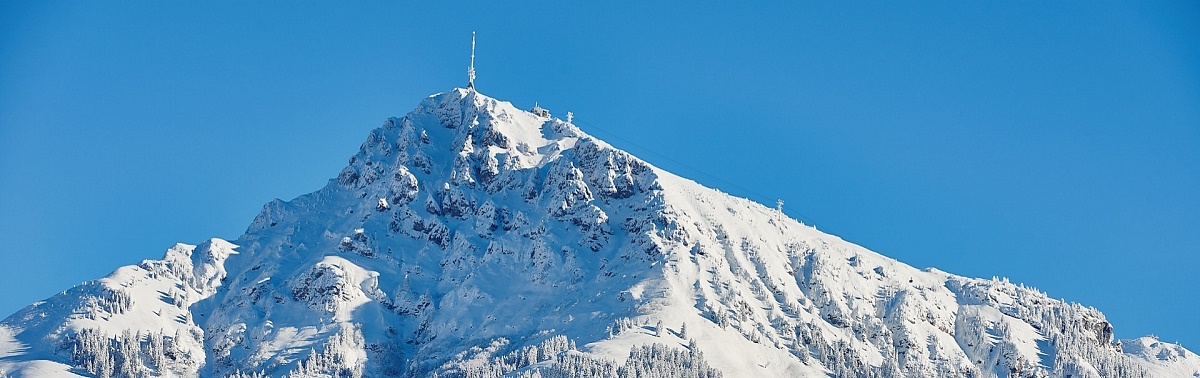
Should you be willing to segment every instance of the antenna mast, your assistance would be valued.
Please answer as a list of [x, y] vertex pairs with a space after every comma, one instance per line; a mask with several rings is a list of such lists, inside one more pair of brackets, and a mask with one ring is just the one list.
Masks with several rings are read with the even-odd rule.
[[475, 33], [473, 30], [472, 35], [471, 55], [470, 64], [468, 71], [468, 75], [469, 81], [467, 88], [470, 90], [474, 90], [474, 82], [476, 75], [474, 67], [475, 51]]
[[778, 220], [784, 216], [784, 214], [782, 210], [784, 203], [785, 202], [781, 199], [777, 199], [776, 206], [777, 213], [776, 215], [776, 219]]

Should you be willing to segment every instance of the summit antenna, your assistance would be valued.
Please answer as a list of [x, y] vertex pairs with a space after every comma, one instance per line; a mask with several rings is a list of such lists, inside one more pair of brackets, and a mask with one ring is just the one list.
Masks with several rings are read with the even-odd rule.
[[776, 205], [777, 215], [776, 213], [776, 218], [777, 220], [783, 217], [784, 215], [782, 208], [783, 208], [784, 202], [782, 199], [777, 199]]
[[468, 71], [468, 76], [469, 82], [467, 88], [470, 90], [474, 90], [474, 82], [476, 75], [474, 67], [475, 51], [475, 33], [473, 30], [472, 35], [471, 54], [470, 65]]

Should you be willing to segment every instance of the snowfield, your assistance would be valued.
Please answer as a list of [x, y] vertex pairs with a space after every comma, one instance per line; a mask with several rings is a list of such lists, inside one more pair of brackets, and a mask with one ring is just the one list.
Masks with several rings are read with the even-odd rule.
[[920, 270], [797, 222], [771, 208], [709, 188], [657, 168], [595, 138], [562, 119], [539, 116], [470, 90], [456, 89], [426, 98], [415, 110], [374, 130], [343, 170], [322, 189], [291, 200], [268, 202], [241, 238], [172, 246], [161, 260], [148, 260], [31, 305], [0, 322], [0, 374], [11, 376], [406, 377], [900, 377], [1200, 377], [1200, 357], [1182, 347], [1149, 338], [1114, 341], [1113, 327], [1098, 310], [1048, 297], [1045, 293], [1001, 279], [970, 279], [932, 269]]

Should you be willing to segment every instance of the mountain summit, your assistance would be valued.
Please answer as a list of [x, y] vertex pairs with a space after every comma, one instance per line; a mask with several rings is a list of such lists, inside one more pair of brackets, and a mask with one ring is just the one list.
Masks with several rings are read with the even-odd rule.
[[426, 98], [415, 110], [372, 131], [346, 167], [321, 190], [290, 200], [268, 202], [241, 238], [172, 246], [161, 260], [146, 260], [29, 306], [0, 322], [0, 376], [409, 377], [902, 377], [1200, 377], [1200, 357], [1184, 348], [1150, 338], [1114, 341], [1113, 327], [1098, 310], [1050, 298], [1042, 292], [1003, 280], [966, 278], [932, 269], [919, 270], [800, 223], [771, 208], [703, 186], [660, 169], [587, 134], [569, 122], [523, 110], [471, 90], [456, 89]]

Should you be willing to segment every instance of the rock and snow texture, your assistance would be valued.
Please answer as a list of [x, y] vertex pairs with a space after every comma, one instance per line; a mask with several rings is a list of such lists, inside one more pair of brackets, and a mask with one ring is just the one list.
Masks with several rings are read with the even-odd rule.
[[1150, 376], [1170, 377], [1174, 376], [1185, 377], [1200, 377], [1200, 356], [1176, 344], [1163, 342], [1152, 336], [1148, 336], [1130, 340], [1120, 340], [1124, 352], [1134, 357], [1146, 370]]
[[1148, 339], [1116, 342], [1104, 314], [1001, 279], [968, 279], [932, 269], [919, 270], [797, 222], [759, 204], [725, 194], [661, 170], [588, 135], [568, 122], [527, 112], [472, 91], [454, 90], [426, 98], [414, 111], [375, 129], [342, 171], [322, 189], [290, 201], [270, 201], [238, 240], [174, 246], [162, 260], [148, 260], [36, 303], [0, 322], [0, 374], [11, 376], [238, 376], [643, 377], [952, 376], [975, 377], [1193, 377], [1200, 358], [1179, 346]]
[[193, 318], [192, 306], [215, 292], [226, 276], [224, 264], [231, 255], [237, 254], [235, 245], [220, 239], [212, 239], [198, 245], [178, 244], [168, 250], [162, 260], [147, 260], [138, 265], [121, 267], [107, 277], [86, 283], [29, 306], [0, 322], [0, 373], [15, 377], [31, 376], [115, 376], [124, 375], [195, 376], [203, 365], [205, 354], [202, 336], [204, 331]]

